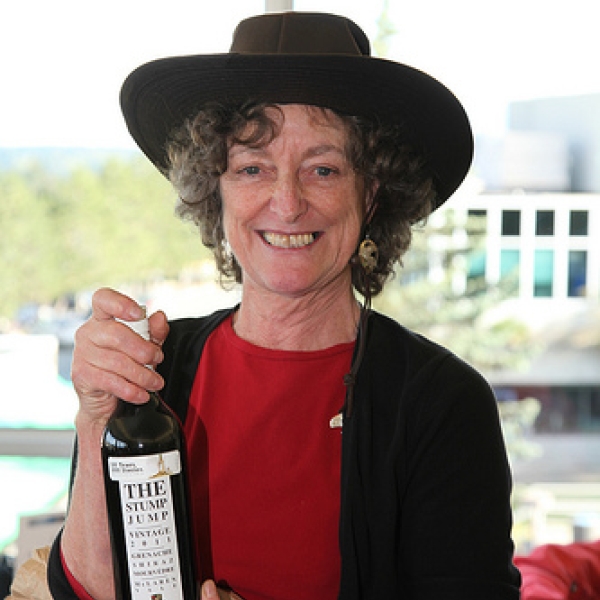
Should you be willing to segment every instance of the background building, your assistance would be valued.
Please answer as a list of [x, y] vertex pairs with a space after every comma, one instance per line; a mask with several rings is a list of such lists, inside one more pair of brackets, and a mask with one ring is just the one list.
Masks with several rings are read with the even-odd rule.
[[514, 278], [514, 295], [496, 308], [490, 318], [516, 318], [527, 325], [543, 350], [524, 371], [489, 372], [488, 377], [502, 397], [519, 399], [532, 396], [541, 400], [542, 409], [536, 423], [537, 431], [579, 431], [600, 430], [600, 94], [585, 96], [543, 99], [514, 103], [509, 110], [509, 132], [501, 139], [479, 139], [473, 179], [480, 190], [476, 193], [466, 185], [448, 204], [447, 208], [485, 217], [486, 228], [485, 248], [473, 257], [467, 277], [483, 275], [491, 285], [507, 278]]

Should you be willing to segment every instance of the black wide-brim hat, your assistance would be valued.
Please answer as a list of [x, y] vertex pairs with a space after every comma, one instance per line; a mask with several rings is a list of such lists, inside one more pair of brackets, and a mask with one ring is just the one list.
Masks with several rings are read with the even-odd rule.
[[457, 98], [440, 82], [417, 69], [395, 62], [370, 56], [370, 44], [364, 32], [351, 20], [333, 14], [286, 12], [265, 14], [243, 20], [235, 29], [230, 53], [169, 57], [144, 64], [132, 72], [123, 84], [120, 101], [127, 127], [139, 147], [162, 173], [166, 174], [169, 167], [166, 148], [171, 132], [207, 103], [216, 101], [226, 105], [239, 105], [249, 100], [281, 104], [306, 104], [329, 108], [344, 114], [400, 123], [407, 139], [424, 157], [436, 183], [438, 207], [456, 190], [468, 172], [473, 157], [473, 136], [467, 115]]

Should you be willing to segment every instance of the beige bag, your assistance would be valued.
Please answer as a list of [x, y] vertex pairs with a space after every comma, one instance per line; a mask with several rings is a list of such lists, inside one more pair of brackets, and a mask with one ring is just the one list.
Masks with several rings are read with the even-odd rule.
[[11, 595], [5, 600], [53, 600], [47, 582], [47, 565], [50, 552], [50, 547], [36, 549], [30, 559], [23, 563], [16, 573], [11, 588]]

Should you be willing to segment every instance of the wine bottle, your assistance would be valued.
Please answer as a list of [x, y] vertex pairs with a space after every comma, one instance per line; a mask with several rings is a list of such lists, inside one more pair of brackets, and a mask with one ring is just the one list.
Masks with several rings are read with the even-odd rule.
[[[149, 392], [149, 400], [140, 406], [119, 399], [115, 410], [105, 428], [102, 438], [102, 456], [104, 479], [112, 553], [116, 600], [197, 600], [192, 520], [188, 493], [185, 444], [181, 425], [177, 417], [156, 392]], [[142, 321], [127, 324], [148, 340], [148, 319]]]

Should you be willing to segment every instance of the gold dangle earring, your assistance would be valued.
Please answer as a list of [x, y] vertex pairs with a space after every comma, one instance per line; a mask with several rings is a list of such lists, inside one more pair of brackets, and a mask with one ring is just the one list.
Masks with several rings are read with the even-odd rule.
[[378, 263], [379, 255], [379, 250], [377, 245], [370, 237], [368, 230], [365, 234], [365, 238], [359, 245], [358, 255], [360, 263], [366, 274], [369, 275], [374, 271]]
[[227, 239], [223, 239], [222, 241], [223, 255], [225, 259], [226, 263], [228, 269], [232, 269], [234, 264], [234, 256], [230, 245]]

